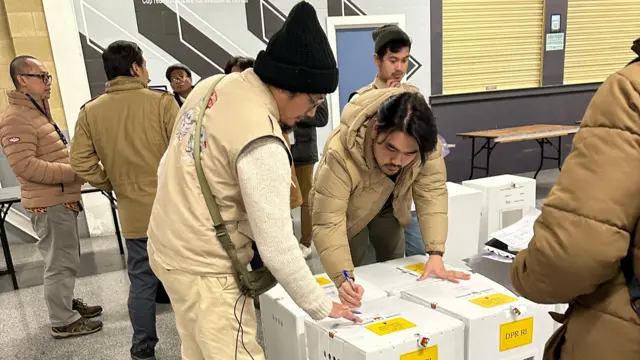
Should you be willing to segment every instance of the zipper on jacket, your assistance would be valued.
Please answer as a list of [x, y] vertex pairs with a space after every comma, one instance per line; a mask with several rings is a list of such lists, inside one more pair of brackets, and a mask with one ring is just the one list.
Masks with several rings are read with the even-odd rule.
[[60, 184], [62, 192], [64, 192], [64, 184], [62, 183]]
[[391, 189], [390, 193], [387, 189], [389, 187], [385, 188], [385, 192], [388, 192], [387, 196], [383, 197], [383, 200], [380, 205], [377, 206], [377, 209], [373, 214], [366, 222], [359, 232], [358, 233], [366, 228], [371, 221], [378, 215], [383, 208], [386, 203], [389, 199], [390, 196], [393, 196], [393, 191], [395, 187], [395, 184]]

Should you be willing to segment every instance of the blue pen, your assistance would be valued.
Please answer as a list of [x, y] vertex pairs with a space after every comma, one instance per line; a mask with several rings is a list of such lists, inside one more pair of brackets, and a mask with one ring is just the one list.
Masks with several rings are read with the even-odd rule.
[[[343, 270], [343, 274], [345, 278], [345, 280], [349, 283], [352, 288], [353, 291], [357, 293], [356, 289], [354, 288], [353, 283], [350, 282], [350, 278], [348, 272], [345, 270]], [[361, 314], [361, 312], [353, 310], [351, 310], [352, 313], [357, 314]]]
[[356, 291], [354, 287], [353, 288], [353, 283], [352, 285], [350, 281], [350, 278], [348, 272], [345, 270], [343, 270], [343, 274], [345, 279], [348, 283], [350, 283], [352, 288], [354, 291], [354, 292]]

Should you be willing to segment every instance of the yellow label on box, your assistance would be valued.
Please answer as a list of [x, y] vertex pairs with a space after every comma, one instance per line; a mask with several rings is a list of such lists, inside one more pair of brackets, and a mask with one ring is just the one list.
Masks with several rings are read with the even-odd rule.
[[316, 278], [317, 283], [322, 286], [326, 285], [331, 284], [331, 281], [325, 277], [320, 277]]
[[530, 317], [524, 319], [500, 325], [500, 352], [506, 351], [512, 349], [531, 344], [533, 340], [534, 322], [534, 317]]
[[412, 271], [420, 274], [424, 274], [424, 270], [425, 264], [423, 263], [417, 263], [413, 264], [404, 266], [404, 268], [410, 271]]
[[366, 326], [365, 328], [380, 336], [388, 335], [392, 333], [404, 330], [411, 328], [416, 327], [416, 325], [403, 318], [396, 318], [389, 320], [380, 322], [370, 325]]
[[472, 303], [480, 306], [484, 308], [491, 308], [502, 305], [508, 304], [516, 301], [517, 299], [508, 295], [499, 293], [489, 295], [469, 300]]
[[438, 347], [439, 346], [435, 345], [430, 347], [409, 353], [401, 355], [400, 360], [438, 360]]

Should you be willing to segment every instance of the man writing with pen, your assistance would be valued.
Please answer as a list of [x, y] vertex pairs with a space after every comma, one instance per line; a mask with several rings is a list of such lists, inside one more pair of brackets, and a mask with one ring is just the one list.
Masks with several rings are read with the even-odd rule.
[[469, 279], [469, 274], [446, 270], [442, 258], [445, 250], [448, 222], [448, 196], [446, 186], [446, 170], [442, 155], [442, 145], [437, 139], [438, 134], [434, 117], [424, 97], [414, 89], [404, 88], [372, 89], [351, 100], [344, 108], [340, 125], [331, 135], [327, 141], [310, 196], [310, 206], [312, 210], [313, 238], [325, 270], [339, 289], [341, 300], [353, 307], [359, 307], [364, 289], [354, 282], [353, 268], [364, 264], [369, 242], [373, 245], [377, 261], [382, 262], [404, 257], [405, 251], [404, 228], [411, 223], [411, 204], [413, 198], [420, 227], [425, 240], [424, 246], [429, 258], [425, 265], [425, 272], [418, 280], [423, 280], [430, 275], [456, 282], [460, 279]]

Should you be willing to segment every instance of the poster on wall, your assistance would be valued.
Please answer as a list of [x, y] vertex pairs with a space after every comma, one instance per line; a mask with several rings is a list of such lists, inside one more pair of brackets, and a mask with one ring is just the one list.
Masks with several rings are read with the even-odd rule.
[[564, 50], [564, 33], [551, 33], [546, 35], [546, 51], [555, 51]]

